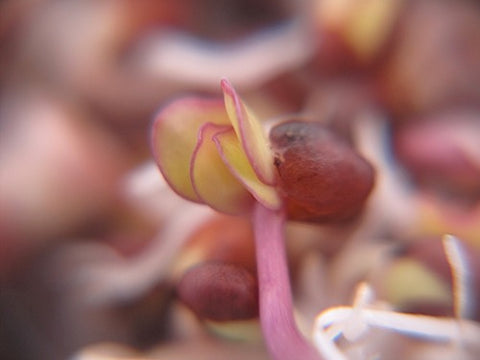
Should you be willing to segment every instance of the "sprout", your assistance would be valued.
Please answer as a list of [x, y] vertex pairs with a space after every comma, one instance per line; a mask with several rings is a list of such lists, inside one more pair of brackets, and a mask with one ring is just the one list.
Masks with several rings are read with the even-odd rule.
[[225, 101], [189, 97], [177, 100], [163, 108], [154, 121], [152, 135], [152, 149], [158, 165], [166, 180], [179, 195], [196, 202], [206, 204], [219, 211], [231, 214], [244, 214], [252, 216], [255, 238], [257, 263], [260, 319], [267, 347], [273, 359], [318, 359], [319, 355], [310, 343], [304, 339], [297, 328], [293, 315], [293, 309], [283, 232], [285, 217], [283, 201], [275, 185], [277, 179], [271, 150], [262, 128], [250, 109], [243, 103], [227, 80], [222, 80], [221, 84]]
[[[191, 97], [174, 101], [161, 110], [155, 121], [152, 134], [152, 149], [158, 165], [166, 180], [179, 195], [194, 202], [206, 204], [216, 210], [229, 214], [251, 216], [255, 239], [259, 294], [259, 315], [267, 348], [274, 359], [318, 359], [319, 355], [300, 333], [293, 317], [293, 308], [283, 231], [286, 218], [299, 220], [318, 221], [346, 220], [359, 212], [373, 185], [373, 169], [366, 161], [351, 150], [348, 145], [317, 124], [305, 122], [287, 122], [272, 129], [271, 145], [263, 132], [263, 128], [252, 112], [241, 100], [227, 80], [221, 80], [224, 101]], [[183, 284], [182, 293], [186, 291]]]

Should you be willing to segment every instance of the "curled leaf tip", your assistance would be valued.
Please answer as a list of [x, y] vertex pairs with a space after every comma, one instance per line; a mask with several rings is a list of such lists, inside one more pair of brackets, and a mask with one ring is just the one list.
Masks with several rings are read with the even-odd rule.
[[220, 82], [222, 90], [225, 92], [232, 91], [233, 89], [233, 88], [230, 82], [227, 78], [222, 78]]
[[239, 138], [246, 154], [259, 180], [268, 185], [275, 185], [276, 177], [273, 164], [273, 158], [267, 137], [265, 136], [264, 131], [260, 122], [253, 113], [242, 101], [231, 84], [226, 79], [222, 79], [221, 84], [224, 96], [225, 107], [229, 118], [238, 138]]

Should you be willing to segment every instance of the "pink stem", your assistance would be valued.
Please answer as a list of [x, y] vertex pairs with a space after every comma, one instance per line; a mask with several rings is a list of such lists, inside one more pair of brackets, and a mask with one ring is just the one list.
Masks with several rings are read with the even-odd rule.
[[283, 235], [285, 219], [283, 212], [275, 211], [266, 208], [257, 202], [253, 215], [253, 222], [255, 237], [259, 292], [260, 319], [264, 337], [269, 352], [273, 360], [317, 360], [321, 358], [319, 354], [307, 340], [302, 336], [297, 328], [293, 315], [293, 308], [291, 291], [284, 239]]

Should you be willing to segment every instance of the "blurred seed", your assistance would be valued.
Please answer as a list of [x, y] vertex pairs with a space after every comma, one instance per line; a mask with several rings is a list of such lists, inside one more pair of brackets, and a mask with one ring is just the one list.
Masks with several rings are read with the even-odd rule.
[[270, 137], [275, 155], [275, 164], [279, 177], [279, 188], [286, 200], [289, 219], [295, 220], [320, 222], [325, 221], [340, 221], [349, 219], [360, 212], [374, 184], [374, 168], [350, 147], [348, 143], [321, 124], [317, 123], [293, 120], [278, 125], [271, 130]]
[[207, 262], [196, 266], [187, 271], [177, 286], [178, 295], [181, 301], [193, 311], [199, 318], [208, 320], [221, 321], [241, 320], [253, 318], [258, 315], [258, 294], [256, 278], [249, 271], [242, 267], [226, 263], [214, 262]]

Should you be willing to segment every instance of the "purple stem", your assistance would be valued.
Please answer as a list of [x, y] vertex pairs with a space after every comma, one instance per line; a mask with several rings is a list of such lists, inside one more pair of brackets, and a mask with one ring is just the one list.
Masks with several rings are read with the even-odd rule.
[[274, 211], [266, 208], [257, 202], [253, 215], [253, 222], [255, 238], [259, 291], [260, 318], [263, 334], [269, 352], [273, 360], [320, 360], [321, 356], [306, 339], [302, 336], [297, 328], [293, 315], [293, 308], [291, 291], [284, 239], [284, 230], [285, 216], [282, 211]]

